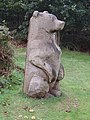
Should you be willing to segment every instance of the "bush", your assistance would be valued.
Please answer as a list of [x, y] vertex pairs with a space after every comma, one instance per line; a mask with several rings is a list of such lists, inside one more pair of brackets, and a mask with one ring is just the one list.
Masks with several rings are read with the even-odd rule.
[[90, 2], [87, 0], [83, 1], [71, 0], [53, 0], [55, 1], [50, 0], [46, 1], [47, 0], [28, 0], [26, 1], [22, 1], [23, 7], [24, 5], [23, 10], [26, 11], [24, 22], [18, 27], [16, 35], [16, 39], [18, 39], [25, 40], [26, 42], [27, 36], [28, 27], [29, 23], [29, 20], [34, 10], [42, 11], [46, 10], [50, 12], [51, 13], [55, 14], [58, 18], [59, 19], [64, 20], [66, 22], [64, 30], [62, 32], [61, 41], [63, 46], [68, 48], [72, 50], [90, 51], [90, 47], [89, 49], [88, 44], [90, 44], [90, 35], [88, 33], [90, 32], [90, 28], [89, 26], [90, 22], [89, 18], [90, 14], [89, 9]]
[[[62, 41], [62, 42], [64, 45], [64, 46], [69, 48], [71, 46], [73, 49], [73, 44], [76, 48], [78, 46], [74, 43], [78, 42], [76, 43], [79, 45], [83, 43], [83, 46], [85, 42], [86, 46], [85, 49], [88, 48], [88, 43], [90, 43], [90, 39], [87, 39], [89, 38], [88, 34], [89, 31], [90, 33], [90, 17], [89, 19], [90, 13], [90, 1], [88, 0], [52, 0], [4, 0], [4, 2], [1, 0], [0, 5], [0, 21], [4, 20], [4, 19], [6, 20], [8, 27], [9, 25], [10, 30], [17, 29], [17, 31], [14, 35], [17, 40], [25, 41], [26, 43], [28, 29], [29, 21], [30, 18], [34, 10], [42, 11], [46, 10], [49, 11], [51, 13], [55, 14], [58, 18], [59, 19], [64, 20], [66, 23], [63, 32], [62, 31], [63, 37], [61, 35]], [[83, 38], [78, 37], [78, 39], [73, 40], [73, 38], [76, 38], [75, 35], [76, 37], [79, 32], [80, 34], [79, 36], [83, 36], [81, 37]], [[83, 35], [82, 35], [82, 31], [83, 31]], [[80, 48], [78, 49], [81, 49], [81, 45]], [[85, 38], [84, 40], [83, 37]], [[84, 36], [88, 36], [86, 37]], [[90, 48], [89, 49], [90, 51]]]
[[14, 52], [12, 48], [11, 47], [10, 40], [9, 31], [7, 30], [9, 30], [5, 25], [1, 26], [0, 24], [0, 76], [4, 75], [8, 75], [11, 71], [14, 66], [12, 58], [13, 56], [13, 52]]

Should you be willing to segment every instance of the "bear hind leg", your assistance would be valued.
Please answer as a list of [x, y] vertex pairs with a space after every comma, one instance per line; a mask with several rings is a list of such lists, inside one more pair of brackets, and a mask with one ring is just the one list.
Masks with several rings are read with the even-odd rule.
[[49, 90], [49, 86], [46, 80], [40, 76], [36, 75], [32, 77], [30, 82], [28, 90], [28, 94], [30, 97], [37, 98], [41, 98], [45, 97]]
[[50, 91], [52, 95], [53, 94], [55, 96], [61, 96], [62, 92], [61, 94], [60, 88], [59, 81], [63, 79], [64, 77], [64, 68], [62, 64], [60, 64], [60, 67], [57, 79], [52, 90]]
[[54, 87], [50, 90], [50, 94], [51, 94], [57, 97], [62, 95], [61, 94], [61, 93], [59, 85], [59, 81], [55, 83]]

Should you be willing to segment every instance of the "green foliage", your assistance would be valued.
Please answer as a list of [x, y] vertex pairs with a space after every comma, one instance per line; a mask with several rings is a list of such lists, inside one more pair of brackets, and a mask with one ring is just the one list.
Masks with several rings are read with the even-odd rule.
[[21, 22], [22, 23], [24, 19], [25, 11], [23, 11], [23, 5], [21, 0], [0, 0], [0, 22], [2, 22], [2, 20], [5, 20], [7, 24], [7, 25], [10, 29], [11, 30], [17, 28], [20, 24], [21, 26]]
[[16, 41], [19, 42], [17, 41], [21, 42], [19, 41], [26, 42], [27, 42], [28, 29], [29, 23], [28, 25], [28, 21], [26, 21], [21, 24], [23, 25], [20, 25], [14, 33], [13, 35]]
[[[55, 1], [50, 0], [46, 1], [47, 0], [7, 0], [9, 1], [5, 0], [4, 1], [3, 3], [2, 0], [0, 2], [0, 10], [1, 22], [4, 18], [5, 19], [7, 23], [11, 22], [11, 24], [17, 24], [16, 26], [22, 25], [21, 24], [23, 21], [23, 19], [25, 23], [25, 19], [27, 22], [31, 16], [33, 11], [35, 10], [42, 11], [47, 10], [52, 13], [56, 15], [60, 19], [62, 19], [66, 21], [66, 26], [69, 30], [71, 29], [75, 29], [75, 28], [80, 30], [85, 29], [83, 30], [88, 30], [90, 29], [88, 25], [90, 24], [89, 18], [90, 14], [89, 9], [90, 2], [87, 0], [82, 1], [74, 0], [70, 1], [72, 0], [53, 0]], [[24, 23], [23, 26], [25, 25]]]
[[12, 48], [11, 47], [10, 41], [8, 40], [10, 40], [9, 31], [8, 32], [9, 29], [4, 25], [2, 26], [0, 26], [0, 77], [2, 75], [6, 75], [10, 72], [13, 67], [13, 60], [12, 62], [13, 52], [14, 52]]
[[[17, 49], [14, 53], [14, 57], [13, 61], [14, 65], [14, 69], [9, 68], [11, 69], [9, 70], [13, 70], [9, 72], [8, 70], [7, 73], [9, 74], [7, 74], [3, 72], [1, 73], [3, 73], [1, 77], [0, 75], [0, 92], [3, 93], [4, 93], [6, 89], [11, 89], [11, 90], [17, 85], [21, 85], [22, 83], [22, 81], [24, 77], [23, 71], [25, 64], [24, 62], [25, 58], [25, 52], [24, 54], [25, 50], [26, 49], [23, 50], [22, 48], [20, 51], [20, 47], [18, 51]], [[4, 69], [6, 67], [5, 65]], [[11, 65], [10, 67], [12, 67]], [[1, 70], [1, 66], [0, 68]]]
[[[58, 18], [59, 19], [64, 20], [66, 23], [64, 30], [64, 34], [62, 31], [62, 40], [61, 40], [64, 46], [69, 48], [72, 49], [72, 48], [78, 50], [82, 49], [86, 49], [87, 47], [87, 51], [89, 49], [88, 44], [90, 44], [90, 38], [87, 31], [90, 31], [90, 26], [89, 28], [90, 22], [90, 17], [89, 6], [90, 2], [88, 0], [82, 1], [72, 0], [74, 1], [68, 0], [53, 0], [55, 1], [50, 0], [46, 1], [47, 0], [26, 0], [28, 1], [23, 1], [24, 7], [23, 9], [26, 11], [25, 18], [25, 20], [23, 24], [18, 28], [17, 33], [18, 39], [23, 39], [23, 40], [27, 38], [27, 34], [29, 19], [31, 16], [33, 11], [35, 10], [42, 11], [47, 10], [51, 13], [55, 14]], [[85, 47], [84, 45], [85, 41], [87, 43]], [[82, 43], [82, 45], [81, 46], [77, 46], [80, 45], [80, 44]], [[77, 40], [76, 38], [75, 36], [77, 36]], [[86, 38], [84, 37], [85, 35], [86, 37]], [[72, 39], [75, 38], [75, 40]], [[71, 36], [68, 35], [70, 34]], [[76, 35], [79, 34], [78, 36]], [[81, 36], [83, 37], [78, 37]], [[74, 47], [73, 45], [74, 43]], [[84, 38], [86, 39], [83, 39]]]
[[0, 94], [3, 94], [4, 93], [6, 89], [12, 90], [16, 85], [21, 85], [22, 83], [22, 76], [25, 76], [22, 74], [24, 73], [18, 70], [12, 70], [12, 71], [7, 77], [5, 76], [0, 76]]
[[[81, 49], [83, 45], [84, 47], [84, 42], [87, 43], [85, 48], [88, 48], [87, 45], [90, 44], [90, 35], [88, 35], [88, 32], [90, 32], [90, 9], [90, 1], [88, 0], [52, 0], [7, 0], [9, 1], [5, 0], [4, 1], [3, 3], [2, 0], [0, 2], [0, 21], [4, 20], [5, 19], [7, 23], [7, 24], [11, 30], [15, 29], [16, 27], [17, 31], [14, 35], [17, 40], [21, 40], [26, 41], [27, 37], [28, 28], [29, 22], [29, 20], [34, 10], [42, 11], [46, 10], [49, 11], [51, 13], [55, 14], [58, 18], [59, 19], [64, 20], [66, 23], [65, 27], [62, 33], [62, 37], [61, 35], [62, 40], [61, 40], [65, 47], [67, 46], [69, 49], [70, 45], [72, 48], [74, 43], [75, 48], [79, 49], [77, 45], [83, 44], [80, 47]], [[81, 37], [80, 38], [78, 37], [77, 39], [73, 40], [77, 34], [79, 34], [78, 36], [83, 36]], [[86, 35], [86, 39], [84, 41], [83, 39]], [[69, 38], [70, 34], [72, 37]], [[83, 32], [83, 35], [82, 34]], [[75, 44], [76, 43], [78, 44]]]

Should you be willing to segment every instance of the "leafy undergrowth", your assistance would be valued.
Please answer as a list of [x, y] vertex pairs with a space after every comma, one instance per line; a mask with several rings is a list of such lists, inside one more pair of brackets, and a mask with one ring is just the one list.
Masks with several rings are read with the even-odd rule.
[[[65, 68], [65, 77], [61, 82], [61, 84], [62, 96], [57, 98], [58, 97], [54, 97], [47, 99], [33, 99], [26, 96], [23, 92], [23, 84], [24, 76], [22, 71], [18, 71], [14, 70], [12, 73], [13, 78], [12, 79], [14, 83], [14, 81], [18, 82], [18, 85], [10, 85], [10, 87], [5, 89], [4, 88], [4, 92], [0, 94], [0, 120], [90, 120], [90, 75], [90, 56], [86, 54], [82, 53], [72, 52], [64, 50], [62, 56], [62, 62]], [[26, 49], [24, 48], [18, 48], [15, 53], [16, 59], [14, 60], [16, 64], [23, 68], [24, 68], [25, 64], [25, 53]]]

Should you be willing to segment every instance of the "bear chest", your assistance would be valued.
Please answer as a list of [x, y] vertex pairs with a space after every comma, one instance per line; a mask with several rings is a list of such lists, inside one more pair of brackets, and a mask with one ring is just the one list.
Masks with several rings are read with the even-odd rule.
[[61, 51], [60, 47], [59, 47], [54, 39], [51, 39], [48, 43], [48, 47], [51, 48], [53, 54], [57, 56], [58, 54], [58, 57], [61, 53]]

